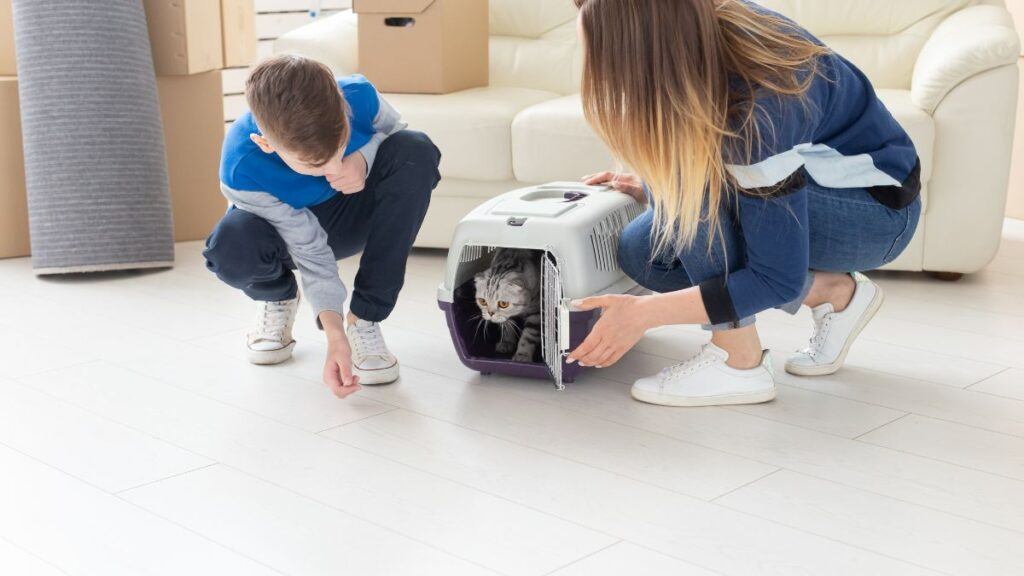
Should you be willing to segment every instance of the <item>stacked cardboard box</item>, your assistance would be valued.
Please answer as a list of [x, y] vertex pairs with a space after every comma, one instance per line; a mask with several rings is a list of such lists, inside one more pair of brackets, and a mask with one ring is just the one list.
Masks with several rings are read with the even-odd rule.
[[[227, 207], [220, 193], [218, 171], [224, 124], [220, 69], [226, 66], [246, 66], [255, 59], [254, 0], [144, 0], [157, 78], [164, 129], [175, 229], [175, 239], [181, 241], [205, 238]], [[0, 0], [0, 258], [26, 256], [30, 251], [13, 33], [11, 0]]]
[[30, 252], [28, 225], [28, 219], [18, 97], [17, 77], [12, 76], [0, 76], [0, 258], [27, 256]]
[[0, 258], [24, 256], [30, 253], [27, 207], [18, 97], [18, 90], [14, 52], [11, 0], [0, 0]]
[[144, 0], [158, 86], [164, 129], [176, 241], [204, 239], [225, 211], [225, 202], [219, 191], [219, 162], [224, 126], [221, 69], [227, 66], [246, 66], [255, 59], [256, 41], [253, 0], [222, 0], [218, 3], [207, 0]]

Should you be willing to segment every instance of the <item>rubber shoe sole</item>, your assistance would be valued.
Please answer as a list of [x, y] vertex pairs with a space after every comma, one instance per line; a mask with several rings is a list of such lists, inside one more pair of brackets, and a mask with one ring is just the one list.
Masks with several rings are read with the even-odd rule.
[[250, 363], [256, 365], [274, 365], [282, 363], [286, 361], [292, 357], [293, 350], [295, 346], [294, 340], [287, 346], [278, 350], [262, 351], [253, 350], [247, 348], [247, 358]]
[[832, 363], [808, 366], [798, 364], [787, 361], [784, 368], [787, 373], [798, 376], [820, 376], [833, 374], [842, 367], [853, 343], [862, 331], [873, 318], [884, 302], [885, 297], [882, 288], [876, 284], [876, 294], [866, 310], [848, 337], [838, 358]]
[[635, 388], [630, 389], [633, 399], [650, 404], [675, 407], [695, 407], [710, 406], [755, 404], [767, 402], [774, 400], [778, 394], [774, 384], [770, 389], [761, 391], [747, 393], [698, 397], [684, 397], [647, 391]]
[[353, 374], [359, 377], [359, 385], [374, 386], [390, 384], [398, 380], [400, 376], [400, 371], [399, 364], [396, 362], [393, 366], [375, 370], [362, 370], [353, 366]]

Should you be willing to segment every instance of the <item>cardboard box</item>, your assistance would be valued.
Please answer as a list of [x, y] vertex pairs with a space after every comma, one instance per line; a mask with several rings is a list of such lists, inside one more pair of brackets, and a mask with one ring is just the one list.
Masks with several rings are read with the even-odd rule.
[[223, 67], [243, 67], [251, 65], [256, 60], [257, 46], [257, 37], [255, 27], [255, 11], [254, 0], [221, 0], [221, 13], [223, 48]]
[[223, 50], [220, 3], [215, 0], [144, 0], [149, 34], [157, 76], [196, 74], [223, 68]]
[[353, 0], [353, 10], [359, 14], [359, 69], [380, 91], [404, 93], [445, 93], [487, 85], [489, 61], [488, 1], [484, 0]]
[[0, 77], [0, 258], [5, 258], [26, 256], [30, 254], [29, 230], [20, 116], [18, 101], [18, 92], [17, 79], [11, 76]]
[[221, 71], [213, 71], [201, 74], [185, 76], [165, 76], [157, 79], [164, 133], [173, 215], [175, 241], [204, 240], [225, 212], [228, 205], [219, 188], [219, 168], [221, 148], [224, 137], [224, 124]]
[[0, 76], [12, 76], [17, 75], [14, 46], [12, 11], [12, 0], [0, 0]]

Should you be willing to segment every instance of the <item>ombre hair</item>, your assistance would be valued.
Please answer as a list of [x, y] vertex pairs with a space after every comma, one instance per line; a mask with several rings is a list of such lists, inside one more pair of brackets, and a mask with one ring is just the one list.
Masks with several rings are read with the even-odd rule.
[[726, 170], [726, 163], [747, 163], [760, 140], [760, 128], [771, 128], [757, 113], [757, 99], [766, 95], [803, 97], [819, 71], [819, 58], [830, 50], [805, 36], [789, 21], [754, 9], [743, 0], [574, 0], [580, 12], [585, 59], [581, 92], [586, 117], [619, 161], [629, 165], [646, 183], [653, 198], [655, 254], [692, 245], [702, 218], [712, 229], [711, 240], [720, 234], [718, 208], [735, 188]]

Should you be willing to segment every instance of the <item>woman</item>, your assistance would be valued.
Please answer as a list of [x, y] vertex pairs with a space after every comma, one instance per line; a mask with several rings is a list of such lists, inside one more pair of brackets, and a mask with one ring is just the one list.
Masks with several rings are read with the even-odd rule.
[[581, 309], [604, 309], [591, 335], [570, 356], [569, 361], [601, 367], [616, 363], [650, 328], [671, 324], [703, 324], [712, 331], [711, 341], [693, 358], [633, 384], [632, 395], [639, 400], [664, 405], [686, 406], [764, 402], [776, 397], [771, 363], [754, 326], [755, 314], [775, 306], [794, 314], [802, 304], [812, 308], [815, 327], [809, 347], [790, 357], [784, 369], [797, 376], [831, 374], [840, 368], [855, 337], [879, 309], [883, 296], [879, 287], [855, 271], [875, 269], [899, 256], [913, 236], [920, 213], [920, 165], [912, 142], [877, 97], [864, 73], [786, 18], [744, 0], [576, 0], [585, 55], [582, 97], [587, 118], [619, 160], [634, 168], [637, 174], [597, 174], [584, 179], [591, 184], [607, 184], [649, 205], [649, 210], [626, 228], [619, 245], [619, 261], [628, 275], [657, 294], [646, 296], [601, 296], [575, 303]]

